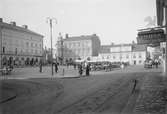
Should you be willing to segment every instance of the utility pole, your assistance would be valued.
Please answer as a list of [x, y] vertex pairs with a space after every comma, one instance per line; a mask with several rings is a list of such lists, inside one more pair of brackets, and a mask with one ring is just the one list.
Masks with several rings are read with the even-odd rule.
[[52, 77], [54, 73], [53, 72], [53, 54], [52, 41], [52, 22], [55, 21], [57, 25], [57, 21], [56, 18], [52, 18], [48, 17], [47, 19], [47, 23], [51, 24], [50, 25], [50, 33], [51, 47], [51, 67]]

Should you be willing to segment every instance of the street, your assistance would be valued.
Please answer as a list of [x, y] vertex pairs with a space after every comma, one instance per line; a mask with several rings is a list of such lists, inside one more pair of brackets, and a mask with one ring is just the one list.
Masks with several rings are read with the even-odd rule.
[[[164, 114], [166, 111], [166, 98], [167, 94], [165, 91], [167, 90], [164, 82], [164, 78], [161, 73], [161, 69], [144, 69], [143, 66], [128, 66], [130, 67], [109, 72], [100, 71], [98, 72], [92, 72], [90, 76], [63, 78], [44, 78], [37, 75], [33, 78], [23, 79], [5, 79], [1, 80], [2, 93], [6, 93], [7, 95], [16, 96], [11, 99], [7, 99], [7, 100], [0, 103], [1, 108], [0, 112], [7, 114], [47, 114], [45, 113], [54, 114], [80, 114], [78, 113], [87, 114], [129, 114], [134, 113], [138, 114], [143, 113], [160, 113]], [[134, 84], [134, 79], [138, 80], [137, 81], [137, 85], [133, 94], [132, 91]], [[8, 91], [12, 91], [14, 93], [9, 93]]]

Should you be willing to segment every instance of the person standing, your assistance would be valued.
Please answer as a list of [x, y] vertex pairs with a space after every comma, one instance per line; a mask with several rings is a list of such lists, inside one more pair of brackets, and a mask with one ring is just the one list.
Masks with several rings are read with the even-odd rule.
[[79, 74], [81, 77], [83, 72], [82, 65], [82, 64], [79, 64], [78, 66]]
[[90, 67], [88, 63], [86, 66], [86, 76], [89, 76]]
[[55, 66], [55, 71], [57, 74], [58, 70], [58, 65], [56, 61]]
[[137, 83], [138, 82], [137, 79], [135, 79], [133, 80], [134, 84], [132, 91], [132, 94], [135, 92]]
[[39, 64], [40, 72], [41, 74], [42, 72], [42, 62], [41, 60]]

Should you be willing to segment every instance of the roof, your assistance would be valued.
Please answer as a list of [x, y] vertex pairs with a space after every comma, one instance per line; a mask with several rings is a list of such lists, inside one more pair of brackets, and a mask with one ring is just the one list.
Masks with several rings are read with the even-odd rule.
[[138, 51], [146, 51], [146, 45], [142, 45], [137, 44], [133, 45], [132, 46], [132, 50], [133, 52]]
[[27, 28], [25, 28], [14, 25], [2, 22], [0, 22], [0, 26], [5, 28], [17, 30], [25, 32], [36, 35], [43, 37], [44, 37], [44, 36], [35, 32], [30, 30]]
[[70, 37], [63, 39], [63, 41], [73, 41], [86, 40], [91, 40], [95, 38], [97, 39], [98, 38], [99, 40], [99, 37], [95, 35], [84, 35], [80, 36], [76, 36]]

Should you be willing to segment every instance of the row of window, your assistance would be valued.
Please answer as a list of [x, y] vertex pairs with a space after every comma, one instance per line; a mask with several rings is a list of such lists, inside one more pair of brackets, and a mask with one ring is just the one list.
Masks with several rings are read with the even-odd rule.
[[23, 46], [28, 47], [37, 47], [41, 48], [42, 46], [41, 42], [40, 44], [31, 42], [32, 43], [28, 42], [25, 42], [25, 45], [24, 42], [21, 41], [20, 44], [18, 40], [14, 41], [16, 42], [6, 41], [4, 41], [3, 44], [6, 45], [10, 45], [10, 46], [14, 45], [18, 47], [20, 46], [21, 47], [25, 47]]
[[31, 50], [26, 49], [25, 51], [21, 49], [19, 51], [18, 48], [14, 48], [16, 49], [13, 51], [6, 51], [6, 48], [4, 47], [2, 47], [2, 52], [3, 54], [7, 53], [16, 54], [21, 54], [25, 53], [26, 54], [31, 54], [29, 53], [34, 54], [42, 54], [42, 53], [41, 49], [39, 52], [39, 50], [35, 50], [31, 49]]
[[139, 35], [140, 38], [147, 38], [145, 39], [150, 38], [161, 38], [162, 36], [162, 34], [147, 34], [145, 35]]
[[73, 54], [73, 53], [77, 55], [90, 55], [90, 48], [86, 49], [83, 50], [81, 49], [68, 50], [64, 50], [64, 53], [67, 55]]
[[[38, 44], [36, 43], [32, 43], [26, 42], [26, 47], [30, 47], [28, 46], [34, 47], [38, 47]], [[40, 49], [42, 46], [40, 43], [39, 45]]]
[[131, 51], [131, 47], [129, 46], [130, 47], [125, 46], [127, 47], [121, 46], [119, 47], [114, 47], [110, 49], [111, 52], [115, 52], [126, 51], [124, 52], [128, 51]]
[[81, 42], [68, 42], [64, 43], [64, 45], [66, 48], [70, 48], [81, 47], [90, 47], [90, 42], [88, 41], [85, 41]]
[[[105, 59], [112, 59], [110, 58], [117, 59], [117, 58], [121, 59], [124, 57], [122, 55], [118, 56], [112, 56], [112, 58], [109, 54], [109, 56], [104, 57], [106, 56], [102, 56], [102, 60], [103, 59], [107, 58]], [[130, 57], [129, 55], [126, 55], [125, 58], [127, 59], [131, 58]], [[138, 57], [134, 54], [132, 57], [135, 58], [136, 58]], [[142, 58], [142, 54], [141, 56], [139, 53], [138, 58]]]

